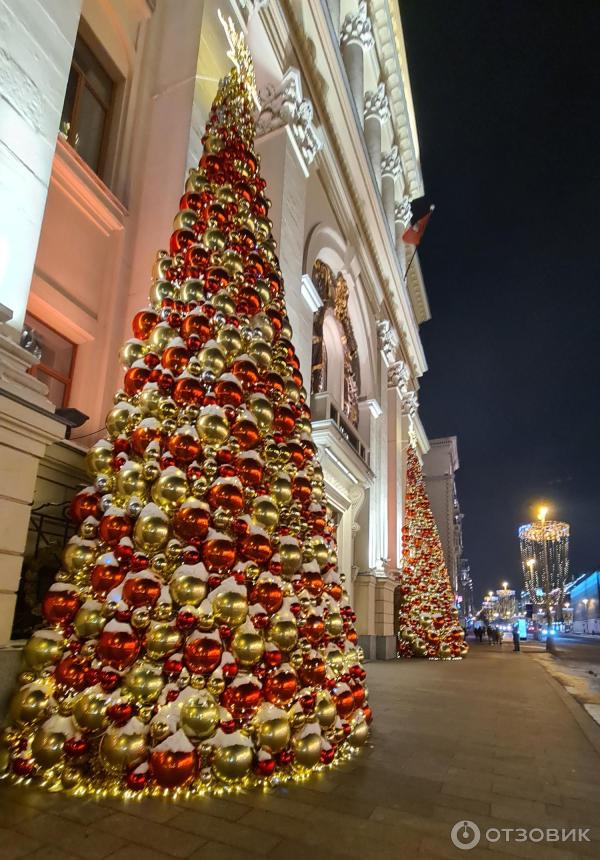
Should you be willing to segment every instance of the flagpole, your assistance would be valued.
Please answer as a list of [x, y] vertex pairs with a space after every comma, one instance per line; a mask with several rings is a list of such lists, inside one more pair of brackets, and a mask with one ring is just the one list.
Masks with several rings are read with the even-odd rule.
[[[413, 262], [417, 253], [418, 245], [420, 241], [420, 237], [415, 245], [414, 250], [408, 265], [404, 274], [405, 283], [407, 284], [408, 280], [408, 275]], [[434, 203], [430, 207], [429, 212], [426, 218], [419, 220], [428, 220], [435, 208]], [[424, 227], [423, 230], [424, 233]]]

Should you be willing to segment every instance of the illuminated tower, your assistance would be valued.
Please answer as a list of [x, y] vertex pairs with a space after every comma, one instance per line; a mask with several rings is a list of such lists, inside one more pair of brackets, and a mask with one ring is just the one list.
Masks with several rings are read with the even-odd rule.
[[518, 531], [522, 566], [526, 588], [529, 593], [532, 603], [545, 606], [548, 622], [551, 617], [551, 606], [561, 608], [565, 582], [568, 574], [569, 560], [568, 556], [570, 527], [568, 523], [545, 519], [549, 509], [542, 507], [539, 512], [537, 521], [520, 526]]

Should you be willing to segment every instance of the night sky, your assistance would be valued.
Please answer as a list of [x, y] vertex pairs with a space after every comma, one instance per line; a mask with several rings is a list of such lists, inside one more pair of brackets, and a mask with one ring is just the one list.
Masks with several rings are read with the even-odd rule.
[[460, 461], [457, 484], [464, 521], [464, 543], [478, 597], [505, 579], [515, 585], [522, 583], [516, 526], [531, 519], [533, 504], [542, 499], [551, 506], [550, 517], [571, 523], [571, 574], [600, 568], [600, 208], [600, 1], [588, 0], [400, 0], [418, 130], [427, 202], [437, 206], [419, 250], [433, 318], [420, 329], [430, 370], [421, 380], [421, 415], [429, 437], [457, 435]]

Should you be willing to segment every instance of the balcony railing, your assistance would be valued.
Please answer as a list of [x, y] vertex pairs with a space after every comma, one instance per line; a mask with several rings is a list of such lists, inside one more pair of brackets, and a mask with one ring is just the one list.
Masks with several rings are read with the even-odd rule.
[[369, 465], [369, 450], [356, 430], [346, 417], [331, 395], [326, 391], [312, 396], [311, 401], [312, 422], [323, 421], [330, 421], [335, 425], [339, 432], [367, 466]]

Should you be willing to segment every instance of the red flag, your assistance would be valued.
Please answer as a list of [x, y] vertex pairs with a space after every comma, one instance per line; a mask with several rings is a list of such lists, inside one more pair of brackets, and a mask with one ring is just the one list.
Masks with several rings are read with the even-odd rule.
[[433, 205], [428, 212], [414, 223], [409, 226], [402, 237], [404, 242], [411, 245], [418, 246], [433, 212]]

